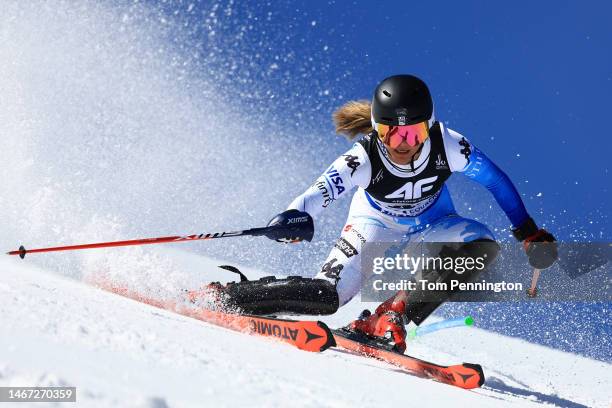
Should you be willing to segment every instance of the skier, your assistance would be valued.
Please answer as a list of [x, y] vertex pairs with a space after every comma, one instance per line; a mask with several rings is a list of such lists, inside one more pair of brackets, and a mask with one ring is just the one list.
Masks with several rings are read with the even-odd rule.
[[[272, 237], [283, 242], [311, 241], [313, 233], [313, 219], [334, 201], [346, 195], [356, 186], [347, 220], [338, 240], [314, 279], [292, 277], [285, 279], [267, 278], [230, 284], [223, 288], [227, 303], [252, 314], [289, 313], [331, 314], [357, 294], [362, 284], [360, 268], [361, 252], [364, 244], [376, 242], [460, 242], [453, 256], [485, 256], [488, 264], [494, 260], [499, 249], [492, 232], [482, 223], [458, 216], [445, 183], [453, 172], [461, 173], [486, 187], [493, 195], [513, 226], [513, 235], [523, 243], [531, 264], [541, 269], [548, 267], [557, 259], [556, 244], [535, 245], [536, 241], [554, 243], [554, 237], [536, 224], [529, 214], [511, 181], [489, 158], [462, 135], [435, 120], [433, 102], [428, 88], [422, 80], [412, 75], [396, 75], [385, 79], [376, 87], [371, 104], [367, 101], [350, 101], [333, 113], [337, 131], [353, 139], [360, 134], [365, 135], [340, 157], [302, 194], [293, 200], [287, 210], [274, 217], [268, 225], [280, 227], [281, 235]], [[411, 321], [420, 325], [445, 299], [424, 301], [414, 293], [400, 291], [371, 312], [366, 311], [346, 328], [389, 344], [398, 352], [405, 351], [405, 325]], [[477, 276], [467, 273], [464, 279], [473, 279]], [[287, 228], [292, 228], [293, 233], [287, 234]]]

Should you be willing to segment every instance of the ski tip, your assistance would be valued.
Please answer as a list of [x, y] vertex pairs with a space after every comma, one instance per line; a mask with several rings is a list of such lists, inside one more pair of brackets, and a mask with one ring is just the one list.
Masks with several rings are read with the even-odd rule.
[[480, 364], [466, 363], [462, 363], [463, 367], [475, 370], [479, 375], [478, 383], [478, 387], [481, 387], [485, 382], [485, 377], [484, 372], [481, 365]]

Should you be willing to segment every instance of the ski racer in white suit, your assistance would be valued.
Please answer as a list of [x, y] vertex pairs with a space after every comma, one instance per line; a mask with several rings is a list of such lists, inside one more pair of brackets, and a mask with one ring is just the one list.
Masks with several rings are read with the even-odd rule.
[[[335, 200], [349, 194], [356, 187], [347, 220], [339, 239], [329, 255], [317, 277], [329, 280], [336, 284], [341, 306], [358, 293], [361, 286], [360, 258], [361, 248], [366, 242], [413, 242], [417, 240], [437, 242], [465, 242], [483, 238], [494, 240], [494, 234], [483, 224], [457, 215], [447, 189], [444, 185], [435, 190], [434, 182], [453, 172], [466, 172], [470, 163], [474, 163], [467, 176], [480, 180], [479, 173], [486, 158], [483, 154], [472, 147], [462, 135], [436, 122], [440, 131], [432, 132], [424, 143], [418, 158], [410, 165], [397, 165], [389, 158], [381, 140], [373, 135], [367, 136], [335, 161], [317, 180], [312, 186], [290, 204], [288, 208], [306, 212], [314, 218]], [[398, 201], [412, 200], [410, 204], [397, 204], [379, 201], [366, 191], [369, 185], [387, 185], [385, 196]], [[377, 144], [372, 150], [378, 157], [373, 167], [365, 146]], [[385, 180], [392, 177], [401, 180], [400, 184], [392, 185]], [[510, 210], [522, 212], [520, 200], [513, 202], [519, 206]], [[432, 168], [434, 173], [426, 170]]]
[[[349, 102], [334, 113], [337, 131], [351, 136], [364, 135], [344, 154], [337, 158], [319, 178], [302, 194], [291, 202], [287, 210], [273, 218], [269, 225], [278, 229], [280, 236], [268, 237], [291, 242], [312, 239], [314, 218], [334, 201], [349, 194], [356, 188], [346, 223], [340, 236], [315, 279], [289, 279], [279, 282], [246, 283], [232, 286], [228, 293], [238, 306], [252, 313], [270, 313], [286, 311], [300, 313], [332, 313], [358, 293], [362, 285], [361, 254], [364, 244], [374, 242], [460, 242], [457, 256], [484, 256], [489, 264], [494, 260], [499, 249], [492, 232], [482, 223], [459, 216], [455, 209], [445, 182], [452, 173], [461, 173], [483, 185], [492, 193], [512, 224], [515, 237], [524, 244], [530, 263], [542, 269], [551, 265], [557, 257], [555, 245], [539, 246], [536, 242], [554, 242], [554, 236], [539, 228], [528, 214], [518, 193], [508, 177], [484, 154], [459, 133], [448, 128], [434, 119], [432, 98], [425, 83], [413, 75], [397, 75], [385, 79], [376, 88], [371, 104], [366, 101]], [[410, 321], [420, 324], [444, 300], [423, 302], [413, 293], [401, 291], [382, 304], [372, 313], [366, 311], [346, 328], [387, 343], [400, 353], [405, 350], [405, 325]], [[283, 228], [294, 228], [293, 233], [284, 233]]]

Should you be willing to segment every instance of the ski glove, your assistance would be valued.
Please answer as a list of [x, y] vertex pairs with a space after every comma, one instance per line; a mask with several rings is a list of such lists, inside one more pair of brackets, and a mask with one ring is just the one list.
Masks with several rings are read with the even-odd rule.
[[314, 225], [312, 217], [308, 213], [299, 211], [295, 209], [289, 209], [275, 216], [268, 224], [268, 228], [265, 234], [268, 238], [273, 239], [279, 242], [290, 243], [299, 242], [303, 240], [311, 241], [314, 234]]
[[512, 231], [516, 239], [523, 242], [523, 247], [527, 254], [528, 259], [531, 266], [538, 269], [545, 269], [551, 266], [558, 258], [558, 253], [556, 240], [553, 235], [544, 229], [538, 228], [533, 219], [529, 217], [520, 227]]

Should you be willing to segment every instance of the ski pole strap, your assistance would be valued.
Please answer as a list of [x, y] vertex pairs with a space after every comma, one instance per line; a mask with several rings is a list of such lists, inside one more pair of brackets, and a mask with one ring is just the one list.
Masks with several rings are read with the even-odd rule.
[[456, 318], [443, 320], [439, 322], [434, 323], [423, 326], [419, 326], [415, 327], [408, 331], [407, 338], [412, 339], [422, 336], [426, 334], [430, 333], [444, 329], [455, 327], [472, 326], [475, 320], [470, 316]]

